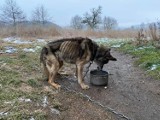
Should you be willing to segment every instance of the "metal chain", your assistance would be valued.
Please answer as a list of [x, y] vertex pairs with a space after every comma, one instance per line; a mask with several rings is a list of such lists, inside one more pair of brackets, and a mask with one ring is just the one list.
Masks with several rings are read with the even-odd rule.
[[120, 113], [109, 107], [104, 105], [99, 102], [94, 100], [89, 96], [85, 94], [84, 94], [81, 92], [77, 92], [76, 90], [72, 90], [66, 87], [67, 86], [62, 86], [62, 87], [63, 90], [67, 90], [69, 92], [76, 93], [74, 94], [80, 95], [87, 99], [89, 101], [103, 108], [108, 111], [109, 111], [118, 116], [126, 120], [131, 120], [131, 119], [121, 113]]
[[92, 60], [89, 65], [88, 65], [86, 69], [87, 69], [87, 70], [84, 75], [83, 78], [84, 79], [88, 72], [90, 67], [93, 62]]

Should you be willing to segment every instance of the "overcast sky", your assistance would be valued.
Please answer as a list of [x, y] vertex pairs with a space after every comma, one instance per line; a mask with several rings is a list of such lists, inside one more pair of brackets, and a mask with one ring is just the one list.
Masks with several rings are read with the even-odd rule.
[[[141, 24], [142, 22], [147, 23], [155, 21], [158, 19], [160, 20], [160, 0], [15, 0], [20, 8], [26, 13], [28, 18], [36, 6], [44, 5], [46, 9], [47, 9], [50, 16], [52, 16], [52, 21], [57, 24], [62, 26], [66, 26], [70, 24], [70, 21], [73, 16], [78, 15], [83, 16], [85, 12], [89, 12], [92, 8], [98, 8], [99, 5], [102, 6], [102, 17], [107, 16], [114, 17], [118, 22], [120, 27], [127, 27], [133, 25]], [[0, 0], [0, 6], [4, 5], [5, 0]]]

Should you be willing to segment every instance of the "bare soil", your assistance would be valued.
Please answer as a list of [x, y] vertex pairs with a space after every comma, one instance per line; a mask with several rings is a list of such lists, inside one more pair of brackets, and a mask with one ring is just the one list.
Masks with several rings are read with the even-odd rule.
[[[80, 94], [84, 96], [89, 99], [90, 102], [86, 101], [86, 102], [79, 100], [79, 105], [75, 104], [71, 104], [71, 112], [74, 112], [74, 115], [81, 115], [83, 109], [83, 114], [84, 118], [81, 119], [85, 119], [85, 116], [91, 115], [95, 115], [99, 113], [100, 117], [95, 117], [91, 118], [95, 120], [99, 119], [103, 120], [106, 119], [105, 113], [101, 112], [99, 112], [99, 108], [95, 109], [95, 105], [94, 108], [88, 108], [88, 107], [90, 103], [95, 104], [100, 107], [102, 111], [105, 110], [107, 114], [108, 112], [111, 113], [110, 119], [115, 120], [127, 119], [136, 120], [159, 120], [160, 118], [160, 82], [159, 80], [155, 80], [147, 75], [147, 72], [146, 72], [133, 64], [136, 59], [129, 55], [112, 50], [112, 54], [116, 57], [118, 61], [114, 62], [109, 62], [106, 66], [105, 64], [104, 70], [108, 71], [109, 73], [109, 82], [107, 87], [103, 86], [94, 86], [90, 84], [89, 79], [89, 72], [85, 78], [85, 82], [90, 85], [90, 89], [88, 90], [82, 90], [78, 84], [76, 79], [73, 74], [66, 76], [63, 75], [56, 81], [62, 85], [62, 88], [64, 88], [75, 93]], [[92, 64], [90, 70], [96, 68], [96, 64]], [[90, 109], [90, 111], [89, 111], [85, 109]], [[75, 107], [75, 111], [73, 110]], [[73, 71], [74, 73], [74, 68]]]

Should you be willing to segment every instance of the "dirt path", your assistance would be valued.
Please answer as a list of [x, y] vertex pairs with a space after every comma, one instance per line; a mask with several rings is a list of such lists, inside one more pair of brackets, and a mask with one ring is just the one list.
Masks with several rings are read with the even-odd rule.
[[[90, 85], [91, 88], [88, 90], [81, 90], [81, 89], [76, 80], [74, 77], [62, 77], [62, 80], [58, 80], [58, 82], [62, 85], [67, 87], [68, 89], [73, 90], [79, 93], [84, 93], [82, 94], [86, 95], [97, 102], [111, 110], [111, 111], [116, 113], [117, 116], [122, 116], [122, 118], [134, 120], [159, 120], [160, 118], [160, 83], [158, 80], [154, 80], [150, 77], [146, 76], [144, 71], [134, 66], [133, 63], [135, 59], [128, 55], [112, 50], [112, 54], [119, 60], [116, 62], [111, 62], [103, 68], [106, 70], [110, 73], [109, 80], [109, 84], [106, 90], [104, 87], [98, 87]], [[89, 75], [85, 78], [85, 83], [86, 81], [89, 85]], [[93, 64], [91, 68], [93, 70], [96, 66]], [[69, 78], [71, 79], [66, 79]]]

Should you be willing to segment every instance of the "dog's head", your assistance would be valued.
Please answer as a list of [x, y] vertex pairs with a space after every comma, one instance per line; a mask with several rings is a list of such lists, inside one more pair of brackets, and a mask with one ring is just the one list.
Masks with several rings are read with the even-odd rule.
[[110, 52], [111, 49], [110, 48], [106, 48], [103, 46], [102, 46], [98, 48], [96, 54], [94, 61], [94, 63], [95, 61], [98, 66], [98, 69], [101, 70], [102, 70], [102, 69], [104, 65], [105, 63], [106, 65], [109, 61], [109, 60], [113, 61], [117, 61], [117, 59], [112, 56]]

